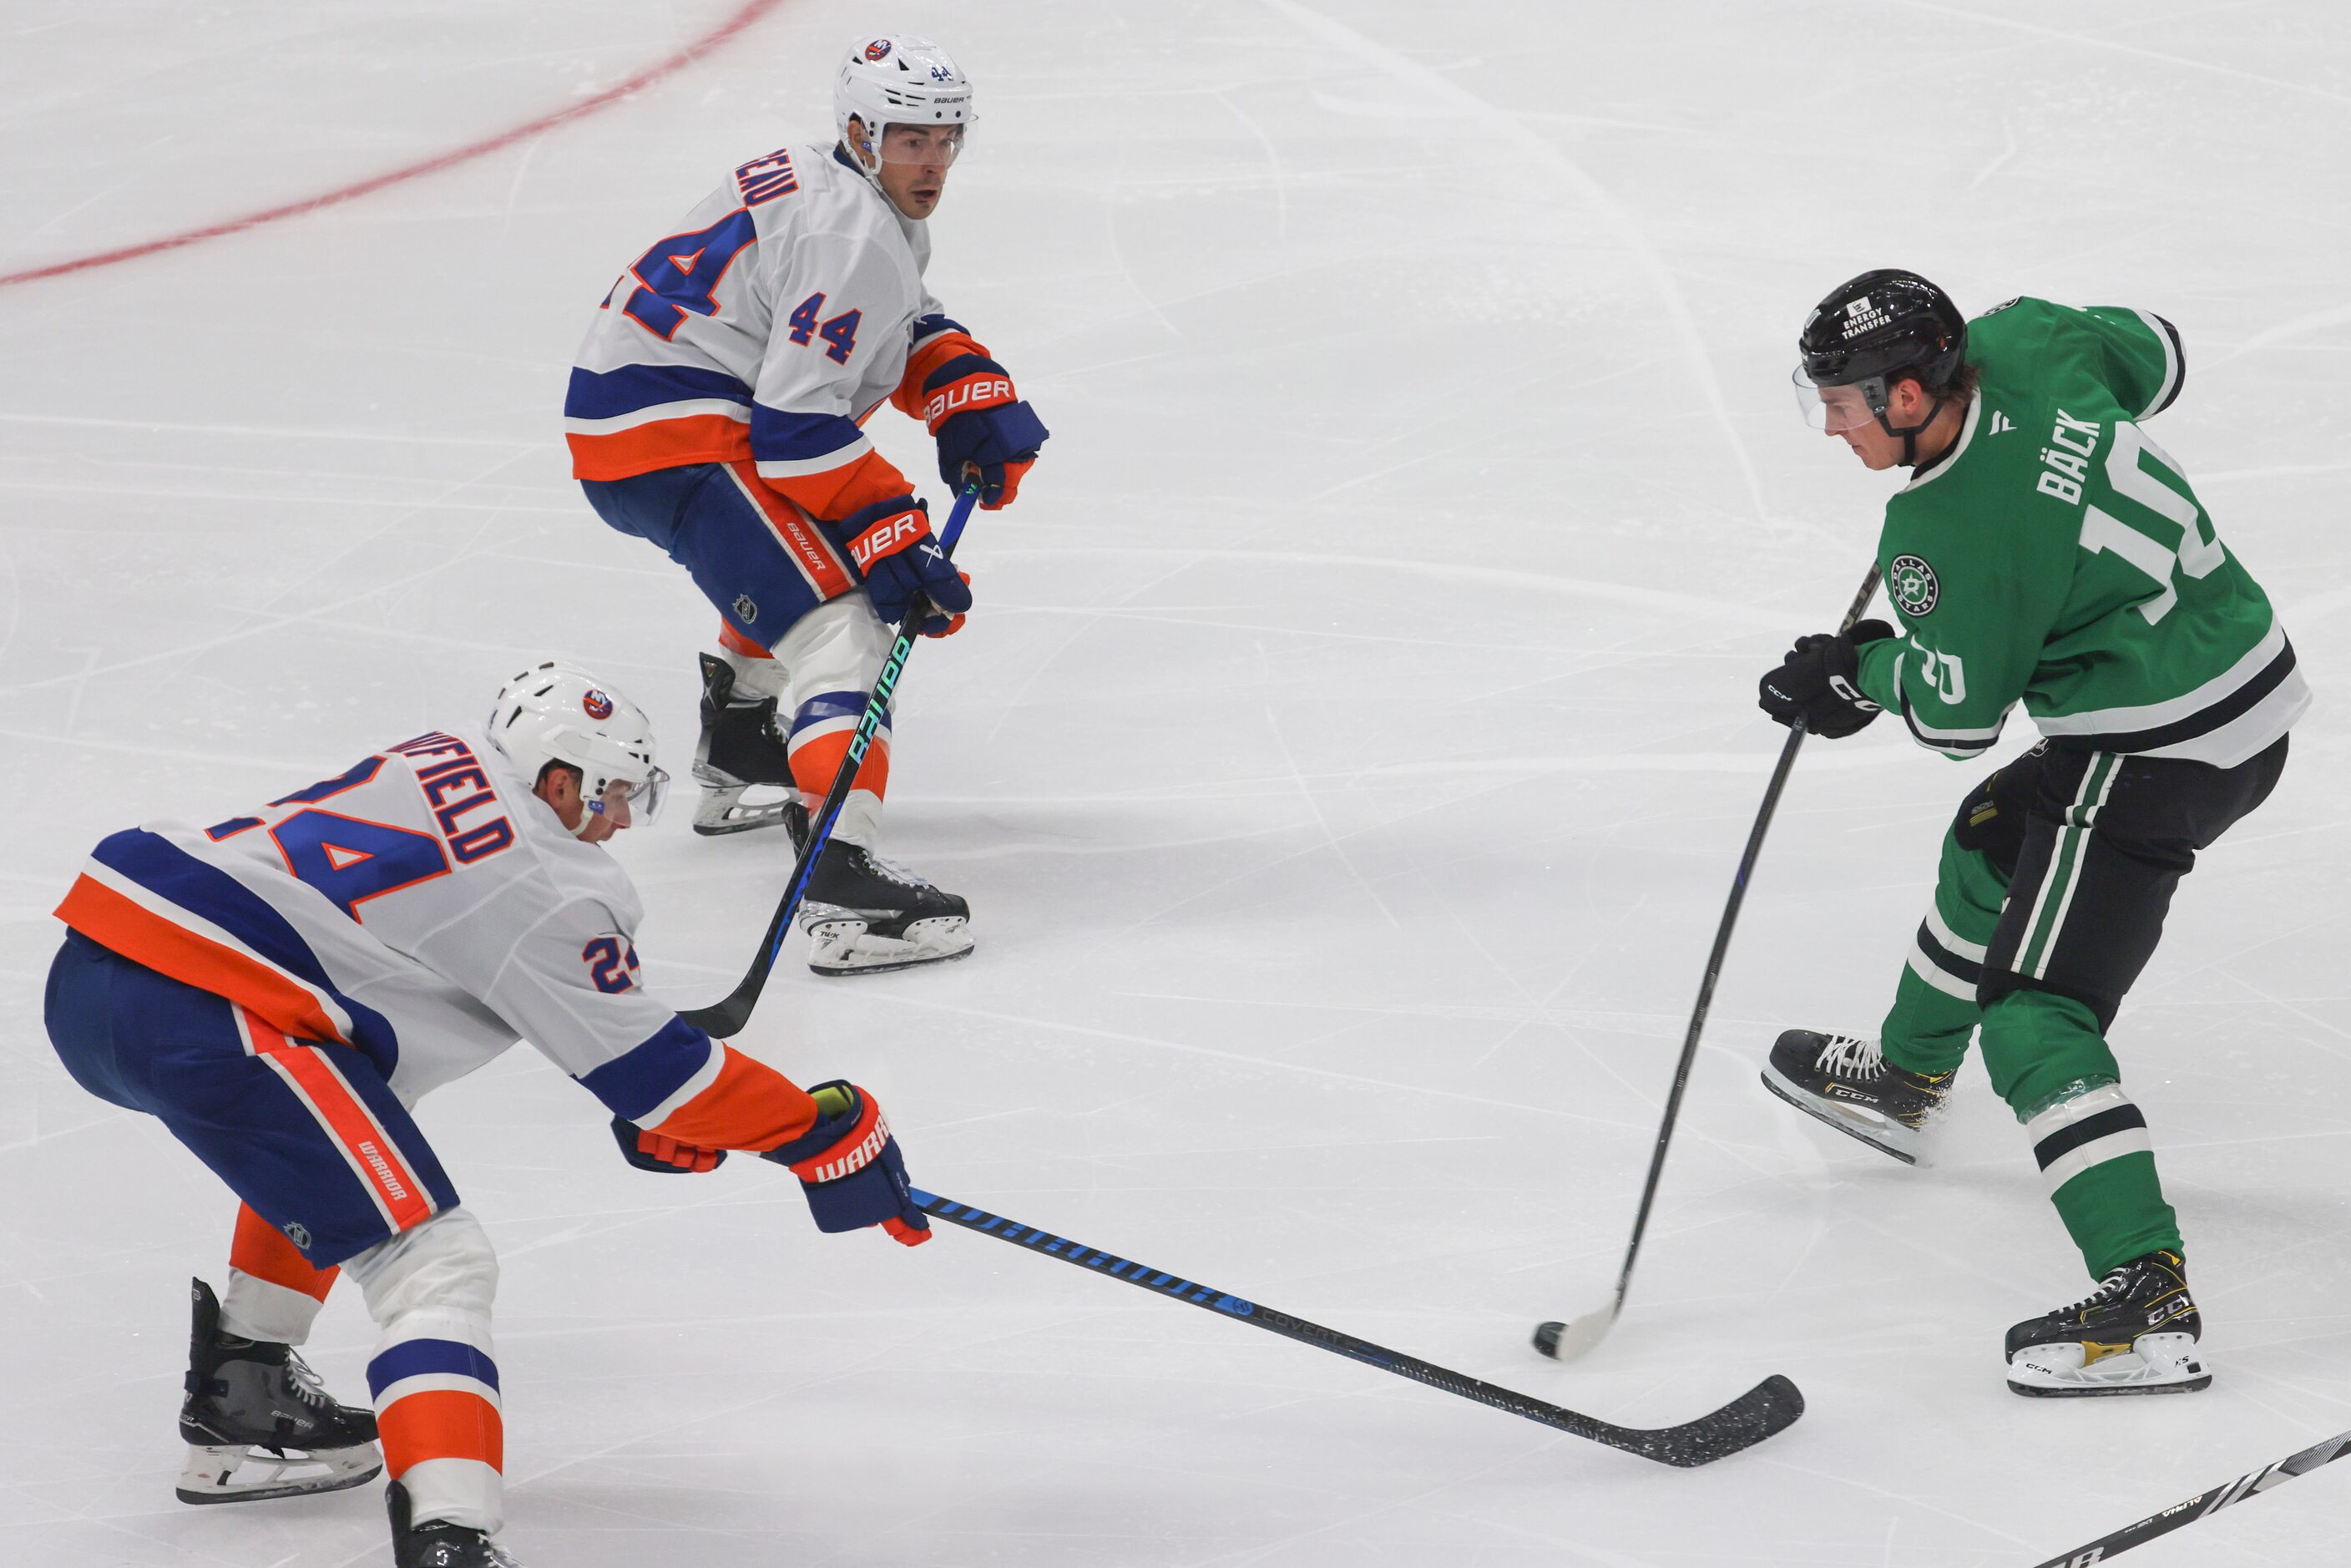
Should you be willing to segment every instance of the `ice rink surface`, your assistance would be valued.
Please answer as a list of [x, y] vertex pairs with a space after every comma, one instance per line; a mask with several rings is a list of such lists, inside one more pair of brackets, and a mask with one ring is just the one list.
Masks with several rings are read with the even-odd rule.
[[[611, 107], [364, 199], [145, 258], [0, 289], [0, 723], [13, 792], [0, 865], [0, 1558], [28, 1564], [383, 1564], [380, 1490], [225, 1510], [173, 1502], [187, 1277], [223, 1278], [232, 1201], [159, 1127], [79, 1092], [41, 1031], [53, 906], [95, 840], [147, 817], [210, 821], [433, 725], [475, 719], [503, 676], [549, 654], [587, 661], [649, 707], [683, 775], [709, 612], [679, 570], [596, 521], [569, 478], [558, 415], [572, 350], [612, 277], [740, 161], [829, 133], [829, 71], [852, 33], [890, 24], [939, 37], [977, 79], [981, 120], [935, 224], [936, 292], [1006, 361], [1054, 433], [1020, 502], [966, 537], [980, 606], [960, 636], [919, 649], [902, 690], [888, 851], [971, 899], [980, 950], [942, 972], [820, 982], [790, 956], [740, 1044], [805, 1081], [851, 1074], [883, 1097], [920, 1184], [1616, 1422], [1679, 1422], [1783, 1371], [1811, 1401], [1792, 1432], [1708, 1470], [1669, 1471], [954, 1231], [918, 1250], [814, 1233], [790, 1182], [754, 1161], [667, 1181], [623, 1166], [594, 1101], [528, 1048], [425, 1102], [419, 1118], [498, 1246], [512, 1546], [530, 1564], [1810, 1564], [2021, 1568], [2351, 1425], [2351, 1009], [2346, 1007], [2351, 418], [2339, 387], [2351, 334], [2351, 23], [2327, 1], [1625, 5], [1336, 0], [784, 2], [720, 50]], [[1975, 312], [2019, 292], [2158, 310], [2185, 334], [2187, 391], [2156, 432], [2283, 612], [2319, 697], [2275, 799], [2205, 859], [2114, 1036], [2187, 1229], [2217, 1383], [2196, 1398], [2039, 1403], [2002, 1387], [2001, 1331], [2088, 1288], [2011, 1119], [1970, 1065], [1938, 1169], [1905, 1170], [1769, 1101], [1755, 1067], [1780, 1027], [1875, 1028], [1928, 891], [1942, 825], [1974, 779], [1886, 725], [1804, 753], [1747, 906], [1628, 1314], [1588, 1363], [1558, 1368], [1526, 1349], [1529, 1327], [1606, 1299], [1702, 959], [1781, 733], [1753, 710], [1753, 679], [1793, 634], [1832, 624], [1868, 563], [1887, 486], [1796, 421], [1785, 381], [1803, 311], [1840, 278], [1884, 264], [1924, 271]], [[336, 190], [584, 101], [725, 23], [732, 4], [12, 4], [0, 22], [0, 273], [72, 259]], [[651, 912], [640, 945], [662, 994], [707, 1002], [740, 973], [789, 862], [778, 838], [696, 839], [681, 810], [621, 844]], [[2333, 1561], [2351, 1474], [2330, 1470], [2143, 1550], [2147, 1566]], [[360, 1398], [372, 1326], [339, 1294], [311, 1346], [332, 1388]], [[883, 410], [880, 444], [937, 493], [920, 430]]]

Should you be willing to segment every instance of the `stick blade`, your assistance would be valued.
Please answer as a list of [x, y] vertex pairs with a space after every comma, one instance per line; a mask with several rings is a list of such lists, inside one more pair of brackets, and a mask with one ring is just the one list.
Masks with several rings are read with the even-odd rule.
[[1711, 1414], [1677, 1427], [1637, 1432], [1640, 1442], [1630, 1450], [1654, 1460], [1679, 1468], [1697, 1468], [1735, 1454], [1761, 1442], [1792, 1426], [1804, 1413], [1805, 1402], [1798, 1387], [1785, 1375], [1774, 1374], [1743, 1395]]

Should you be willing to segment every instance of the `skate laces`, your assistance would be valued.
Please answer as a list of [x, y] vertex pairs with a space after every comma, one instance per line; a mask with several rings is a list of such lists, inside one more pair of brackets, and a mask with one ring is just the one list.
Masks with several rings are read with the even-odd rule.
[[297, 1354], [289, 1346], [284, 1365], [294, 1396], [307, 1404], [321, 1409], [333, 1408], [333, 1400], [325, 1391], [322, 1378]]
[[1873, 1077], [1882, 1074], [1884, 1064], [1881, 1047], [1876, 1040], [1833, 1034], [1818, 1057], [1817, 1067], [1824, 1072]]
[[867, 848], [863, 852], [867, 863], [875, 873], [911, 889], [928, 890], [934, 886], [918, 874], [876, 853]]
[[430, 1568], [459, 1563], [462, 1546], [478, 1542], [486, 1554], [487, 1568], [523, 1568], [519, 1560], [507, 1553], [494, 1541], [471, 1529], [437, 1521], [430, 1521], [417, 1528], [417, 1533], [434, 1533], [445, 1535], [450, 1539], [434, 1542], [422, 1561]]
[[2126, 1291], [2130, 1281], [2130, 1270], [2126, 1267], [2117, 1267], [2107, 1273], [2089, 1296], [2062, 1310], [2055, 1315], [2073, 1316], [2117, 1298]]

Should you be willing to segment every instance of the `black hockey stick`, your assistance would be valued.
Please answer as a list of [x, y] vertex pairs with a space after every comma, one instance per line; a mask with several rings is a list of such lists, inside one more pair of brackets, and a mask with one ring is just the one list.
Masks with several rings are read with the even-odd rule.
[[[923, 621], [935, 611], [919, 596], [909, 607], [871, 690], [866, 706], [818, 813], [812, 818], [786, 892], [767, 928], [758, 952], [742, 981], [721, 1001], [709, 1007], [680, 1010], [679, 1018], [713, 1036], [733, 1036], [748, 1019], [777, 960], [818, 858], [828, 841], [874, 735], [878, 732]], [[976, 484], [967, 486], [956, 499], [939, 543], [950, 558], [980, 491]]]
[[2201, 1492], [2159, 1512], [2040, 1564], [2035, 1568], [2086, 1568], [2316, 1469], [2351, 1452], [2351, 1431], [2322, 1441], [2217, 1490]]
[[[1767, 831], [1806, 733], [1801, 719], [1792, 725], [1747, 842], [1713, 943], [1664, 1111], [1646, 1182], [1613, 1301], [1604, 1312], [1595, 1312], [1568, 1322], [1546, 1321], [1536, 1327], [1531, 1342], [1541, 1354], [1562, 1361], [1577, 1358], [1596, 1345], [1621, 1314], [1704, 1027], [1737, 919]], [[1850, 631], [1865, 611], [1880, 582], [1880, 569], [1874, 563], [1839, 627], [1839, 635]]]
[[929, 1217], [1042, 1253], [1162, 1295], [1587, 1439], [1667, 1465], [1692, 1469], [1739, 1452], [1788, 1427], [1802, 1415], [1805, 1404], [1794, 1383], [1777, 1374], [1708, 1416], [1670, 1428], [1643, 1429], [1619, 1427], [1478, 1380], [1317, 1324], [916, 1188], [910, 1193], [915, 1205]]

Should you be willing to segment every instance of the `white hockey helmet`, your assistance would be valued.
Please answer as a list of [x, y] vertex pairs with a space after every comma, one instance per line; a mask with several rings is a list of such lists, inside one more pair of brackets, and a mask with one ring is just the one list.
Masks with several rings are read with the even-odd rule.
[[[887, 156], [885, 128], [892, 124], [955, 127], [950, 160], [959, 152], [966, 128], [977, 120], [970, 81], [946, 51], [927, 39], [907, 35], [862, 36], [851, 44], [836, 78], [834, 98], [836, 131], [844, 146], [850, 143], [849, 120], [857, 118], [867, 134], [857, 145], [878, 162]], [[869, 180], [874, 179], [875, 168], [865, 169]]]
[[513, 676], [501, 686], [486, 727], [491, 742], [535, 784], [548, 764], [559, 761], [581, 771], [581, 794], [588, 806], [577, 832], [603, 810], [602, 795], [615, 782], [628, 785], [632, 813], [650, 822], [658, 815], [669, 776], [654, 763], [653, 729], [644, 713], [623, 695], [574, 665], [549, 660]]

